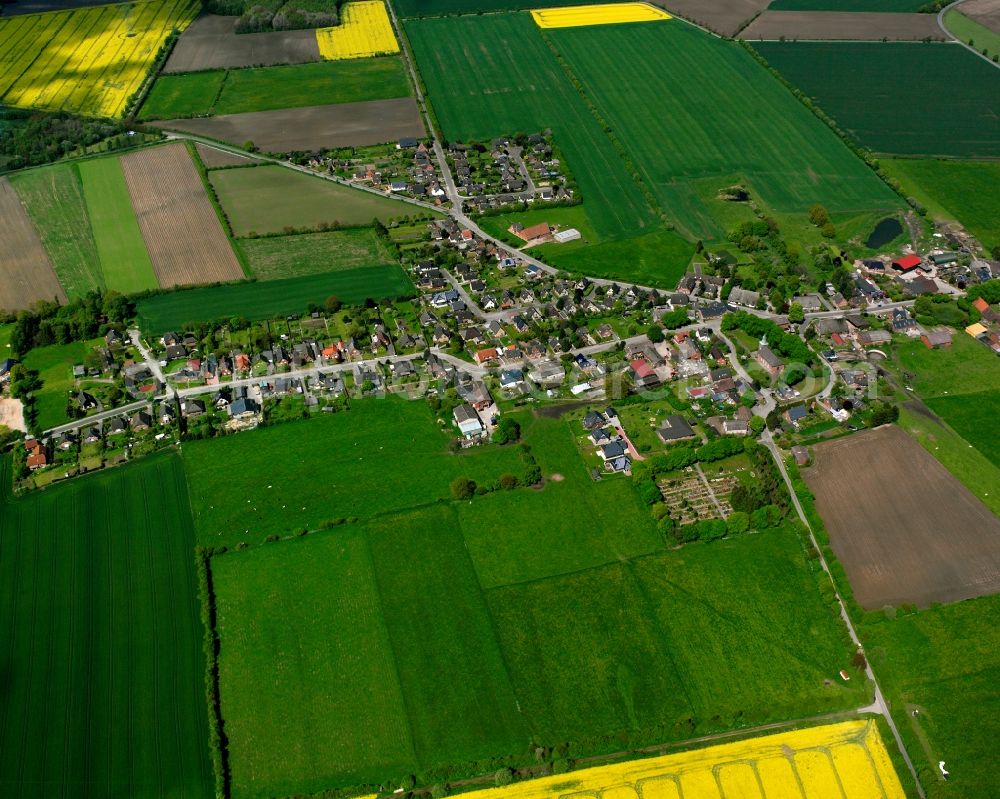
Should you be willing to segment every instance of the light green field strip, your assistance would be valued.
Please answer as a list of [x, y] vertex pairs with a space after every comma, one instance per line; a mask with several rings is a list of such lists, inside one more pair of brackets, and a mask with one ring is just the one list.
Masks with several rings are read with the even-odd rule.
[[996, 33], [960, 12], [957, 8], [947, 12], [944, 17], [945, 27], [955, 36], [963, 42], [972, 46], [979, 52], [986, 50], [986, 55], [991, 58], [1000, 56], [1000, 34]]
[[95, 241], [107, 287], [125, 293], [133, 293], [157, 287], [156, 277], [134, 212], [119, 160], [115, 158], [82, 162], [79, 166], [84, 195], [90, 214]]

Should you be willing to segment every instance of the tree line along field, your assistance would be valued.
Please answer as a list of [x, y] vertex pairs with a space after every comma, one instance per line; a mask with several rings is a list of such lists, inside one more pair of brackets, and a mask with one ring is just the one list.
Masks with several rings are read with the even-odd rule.
[[235, 317], [256, 321], [301, 313], [311, 304], [321, 305], [326, 298], [335, 295], [345, 304], [361, 304], [370, 298], [377, 301], [412, 294], [414, 286], [399, 264], [366, 266], [289, 278], [182, 289], [140, 299], [137, 303], [138, 324], [146, 334], [159, 336], [168, 331], [182, 329], [194, 323], [226, 320]]
[[327, 62], [161, 75], [154, 84], [141, 109], [140, 116], [144, 119], [172, 119], [185, 117], [230, 114], [397, 98], [410, 96], [411, 89], [401, 57], [380, 57]]
[[127, 101], [141, 86], [163, 42], [173, 29], [183, 30], [198, 14], [198, 5], [192, 0], [148, 0], [144, 2], [80, 8], [72, 10], [21, 16], [0, 20], [0, 101], [10, 106], [69, 111], [89, 116], [120, 117], [126, 109]]
[[10, 181], [33, 223], [54, 271], [68, 296], [75, 297], [97, 288], [129, 293], [193, 282], [238, 279], [244, 275], [185, 146], [179, 143], [134, 151], [122, 156], [108, 156], [28, 170], [11, 175]]
[[182, 465], [176, 456], [154, 458], [13, 500], [9, 496], [9, 460], [0, 465], [4, 496], [0, 501], [0, 641], [4, 657], [4, 700], [0, 705], [0, 788], [5, 796], [152, 797], [168, 796], [210, 797], [213, 784], [208, 752], [202, 629], [198, 614], [193, 555], [193, 532]]
[[[1000, 92], [1000, 71], [962, 47], [953, 44], [931, 43], [883, 43], [759, 42], [752, 46], [791, 83], [797, 86], [834, 119], [839, 126], [862, 145], [878, 153], [965, 158], [992, 158], [1000, 156], [1000, 117], [996, 113], [996, 98]], [[815, 68], [817, 63], [823, 63], [822, 71]]]
[[[559, 468], [565, 480], [463, 503], [425, 503], [440, 493], [423, 489], [429, 473], [444, 470], [440, 491], [454, 472], [443, 449], [405, 457], [373, 456], [369, 430], [391, 435], [384, 412], [375, 421], [345, 419], [351, 435], [320, 436], [335, 465], [326, 478], [288, 482], [294, 463], [277, 475], [289, 498], [304, 491], [303, 504], [312, 507], [313, 484], [324, 487], [329, 513], [364, 509], [361, 523], [212, 558], [220, 638], [220, 695], [227, 732], [235, 798], [315, 792], [466, 764], [470, 774], [482, 772], [489, 757], [522, 756], [533, 746], [570, 742], [572, 755], [646, 742], [676, 740], [714, 730], [862, 704], [867, 694], [862, 679], [843, 683], [835, 674], [849, 665], [851, 650], [835, 616], [818, 591], [819, 568], [806, 558], [796, 530], [784, 528], [741, 539], [666, 551], [651, 526], [648, 511], [623, 499], [632, 487], [621, 480], [592, 501], [615, 509], [615, 523], [572, 508], [592, 485], [563, 420], [525, 417], [526, 439], [546, 475]], [[192, 448], [185, 451], [195, 506], [227, 496], [225, 487], [212, 484], [221, 461], [213, 455], [214, 471], [192, 464]], [[375, 493], [340, 451], [367, 453], [359, 468], [375, 470], [395, 491]], [[511, 499], [519, 512], [465, 516], [492, 499]], [[234, 498], [212, 513], [246, 515], [240, 508], [247, 494], [228, 486]], [[482, 545], [492, 539], [505, 543], [489, 568], [482, 563]], [[427, 425], [406, 414], [407, 436], [422, 436]], [[203, 515], [198, 521], [202, 541], [214, 537]], [[244, 459], [237, 475], [258, 469]], [[279, 460], [271, 453], [267, 481]], [[305, 516], [293, 507], [288, 522]], [[559, 521], [572, 513], [575, 525]]]
[[989, 250], [1000, 243], [1000, 199], [994, 189], [1000, 182], [1000, 161], [971, 161], [919, 159], [883, 159], [879, 163], [887, 173], [898, 181], [903, 191], [926, 207], [933, 217], [958, 221]]

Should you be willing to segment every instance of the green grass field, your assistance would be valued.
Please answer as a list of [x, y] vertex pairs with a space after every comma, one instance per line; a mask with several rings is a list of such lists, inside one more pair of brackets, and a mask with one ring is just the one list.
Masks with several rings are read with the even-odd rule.
[[316, 529], [325, 521], [355, 516], [363, 519], [448, 498], [450, 480], [463, 474], [479, 482], [497, 479], [502, 472], [522, 473], [521, 461], [514, 447], [477, 449], [454, 455], [447, 447], [453, 431], [439, 431], [427, 404], [389, 397], [353, 401], [351, 410], [217, 440], [185, 443], [184, 455], [192, 496], [199, 542], [205, 545], [231, 545], [242, 540], [257, 544], [270, 534], [295, 532], [305, 527]]
[[893, 12], [910, 13], [917, 12], [922, 6], [926, 4], [926, 0], [774, 0], [768, 7], [770, 10], [793, 11], [825, 11], [848, 12]]
[[338, 185], [330, 181], [296, 172], [276, 165], [212, 171], [208, 177], [217, 193], [234, 235], [281, 233], [287, 228], [314, 228], [323, 223], [337, 223], [349, 226], [370, 224], [375, 217], [383, 221], [413, 215], [414, 207], [366, 192]]
[[197, 609], [191, 517], [179, 458], [161, 456], [34, 493], [21, 500], [9, 500], [9, 469], [0, 465], [3, 487], [0, 502], [0, 648], [3, 654], [4, 698], [0, 705], [0, 790], [7, 797], [147, 797], [211, 797], [214, 782], [209, 761], [201, 627]]
[[1000, 391], [1000, 359], [982, 344], [964, 333], [956, 333], [949, 348], [931, 351], [918, 339], [897, 339], [895, 349], [896, 359], [901, 367], [913, 376], [909, 383], [922, 398], [926, 399], [987, 391]]
[[49, 255], [57, 275], [68, 297], [78, 297], [95, 288], [104, 288], [106, 284], [91, 225], [78, 165], [57, 165], [15, 173], [9, 177], [11, 182], [35, 224], [42, 242]]
[[38, 426], [43, 429], [48, 429], [65, 423], [69, 420], [66, 415], [68, 393], [74, 386], [72, 375], [72, 366], [83, 363], [86, 354], [95, 342], [74, 342], [64, 345], [52, 345], [33, 348], [21, 359], [28, 370], [37, 371], [42, 382], [42, 388], [34, 393], [34, 398]]
[[917, 159], [884, 159], [880, 163], [891, 176], [898, 180], [904, 192], [924, 205], [933, 217], [958, 221], [980, 240], [987, 249], [1000, 244], [1000, 199], [994, 189], [1000, 182], [1000, 162]]
[[625, 239], [608, 241], [595, 245], [571, 249], [561, 250], [559, 244], [545, 245], [543, 249], [545, 261], [561, 269], [589, 276], [624, 280], [650, 286], [671, 289], [675, 288], [679, 279], [684, 275], [695, 252], [695, 245], [672, 230], [659, 230]]
[[149, 119], [166, 119], [182, 117], [229, 114], [396, 98], [409, 96], [412, 91], [400, 56], [382, 57], [183, 74], [162, 75], [158, 78], [142, 108], [141, 117]]
[[385, 242], [378, 238], [370, 227], [331, 232], [267, 238], [236, 240], [236, 246], [243, 255], [252, 275], [261, 280], [270, 280], [303, 276], [373, 266], [393, 267], [396, 263]]
[[986, 55], [991, 59], [1000, 55], [1000, 34], [984, 26], [962, 13], [957, 7], [947, 12], [944, 17], [944, 24], [951, 33], [963, 42], [970, 43], [978, 51], [987, 50]]
[[927, 401], [928, 406], [952, 428], [996, 466], [1000, 468], [1000, 396], [995, 390], [954, 396], [938, 397]]
[[407, 22], [405, 26], [430, 100], [445, 137], [454, 140], [488, 140], [494, 136], [551, 129], [584, 198], [586, 213], [594, 232], [605, 238], [619, 238], [659, 227], [659, 222], [613, 145], [542, 38], [528, 13], [513, 14], [455, 17]]
[[78, 164], [84, 195], [107, 288], [126, 293], [132, 293], [154, 288], [158, 285], [144, 240], [134, 213], [129, 193], [119, 160], [113, 157], [88, 160]]
[[[1000, 700], [995, 687], [1000, 677], [1000, 597], [994, 596], [933, 608], [892, 620], [873, 615], [860, 629], [868, 655], [891, 705], [895, 719], [930, 799], [992, 799], [996, 793], [996, 781], [993, 767], [1000, 730]], [[936, 764], [943, 759], [951, 775], [946, 783], [942, 780]], [[911, 714], [914, 707], [920, 711], [916, 717]]]
[[[775, 213], [802, 213], [819, 201], [834, 213], [899, 208], [900, 200], [842, 143], [739, 45], [710, 36], [691, 26], [674, 22], [648, 24], [558, 29], [545, 32], [577, 76], [605, 120], [611, 125], [665, 212], [690, 239], [721, 240], [727, 234], [690, 182], [713, 176], [741, 175], [752, 195]], [[621, 53], [643, 53], [642, 58], [622, 58]]]
[[140, 117], [146, 119], [168, 119], [189, 116], [210, 114], [227, 73], [224, 69], [184, 74], [165, 74], [158, 77], [149, 92], [141, 108]]
[[995, 99], [1000, 91], [1000, 71], [963, 48], [945, 43], [769, 43], [753, 44], [772, 66], [809, 96], [861, 144], [879, 153], [975, 158], [1000, 156], [1000, 115], [995, 114]]
[[321, 305], [330, 295], [335, 295], [347, 304], [359, 304], [370, 298], [378, 300], [395, 298], [410, 294], [414, 291], [413, 285], [399, 264], [383, 266], [371, 266], [292, 278], [240, 283], [181, 290], [144, 298], [137, 303], [137, 314], [140, 327], [148, 333], [155, 334], [184, 328], [195, 322], [221, 320], [240, 317], [253, 321], [282, 316], [303, 314], [311, 304]]

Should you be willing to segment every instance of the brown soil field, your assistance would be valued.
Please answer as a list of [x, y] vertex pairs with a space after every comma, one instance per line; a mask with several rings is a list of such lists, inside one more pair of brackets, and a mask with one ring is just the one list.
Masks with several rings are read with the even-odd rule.
[[926, 37], [943, 41], [947, 38], [936, 24], [936, 15], [913, 13], [855, 13], [812, 11], [774, 11], [768, 10], [758, 17], [740, 33], [740, 38], [748, 40], [778, 40], [783, 36], [788, 40], [861, 40], [876, 41], [886, 38], [893, 40], [920, 40]]
[[685, 18], [701, 26], [726, 36], [735, 36], [753, 17], [767, 8], [772, 0], [651, 0], [653, 4]]
[[423, 137], [424, 131], [415, 99], [403, 98], [246, 113], [205, 118], [166, 120], [153, 123], [156, 127], [184, 131], [240, 146], [250, 139], [261, 151], [281, 153], [344, 146], [359, 146], [389, 142], [405, 137]]
[[11, 430], [18, 430], [24, 432], [28, 432], [24, 418], [22, 401], [18, 399], [6, 398], [0, 398], [0, 426], [4, 426]]
[[199, 156], [206, 168], [214, 168], [232, 166], [252, 166], [260, 160], [248, 155], [241, 155], [218, 149], [198, 142], [195, 146]]
[[1000, 0], [967, 0], [956, 8], [965, 15], [1000, 35]]
[[66, 301], [66, 297], [46, 252], [30, 219], [13, 188], [6, 178], [0, 178], [0, 310], [14, 311], [26, 308], [40, 299]]
[[232, 68], [304, 63], [321, 60], [314, 30], [301, 30], [255, 33], [237, 35], [234, 30], [238, 17], [207, 15], [195, 20], [180, 37], [165, 65], [164, 73], [172, 73], [221, 68]]
[[816, 497], [816, 506], [828, 530], [832, 548], [844, 566], [858, 603], [867, 610], [906, 603], [927, 606], [935, 602], [949, 602], [1000, 592], [1000, 521], [923, 447], [897, 426], [886, 426], [814, 446], [814, 465], [801, 473]]
[[237, 280], [244, 277], [244, 273], [202, 184], [201, 178], [184, 144], [174, 143], [165, 146], [145, 149], [122, 156], [121, 163], [135, 212], [160, 286], [164, 288], [181, 285]]

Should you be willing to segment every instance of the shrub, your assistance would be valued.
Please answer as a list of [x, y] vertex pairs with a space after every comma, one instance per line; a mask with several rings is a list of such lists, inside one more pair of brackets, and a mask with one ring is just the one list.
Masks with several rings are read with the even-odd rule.
[[470, 499], [476, 492], [477, 487], [476, 482], [467, 477], [461, 476], [456, 478], [451, 482], [450, 487], [451, 493], [454, 498], [460, 500]]

